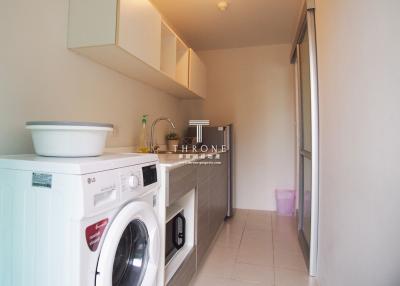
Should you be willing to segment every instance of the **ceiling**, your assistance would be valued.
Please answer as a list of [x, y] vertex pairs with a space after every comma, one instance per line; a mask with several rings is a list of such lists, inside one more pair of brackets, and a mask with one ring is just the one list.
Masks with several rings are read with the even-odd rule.
[[151, 0], [167, 21], [186, 42], [196, 50], [204, 50], [232, 48], [261, 45], [290, 43], [294, 34], [297, 19], [302, 1], [300, 0], [228, 0], [229, 6], [225, 12], [221, 12], [217, 7], [218, 0]]

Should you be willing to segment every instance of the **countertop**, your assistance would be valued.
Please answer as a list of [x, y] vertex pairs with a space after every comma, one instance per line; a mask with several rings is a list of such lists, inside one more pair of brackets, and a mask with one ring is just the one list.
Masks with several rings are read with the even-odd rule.
[[183, 165], [192, 163], [200, 160], [207, 159], [213, 160], [218, 158], [216, 158], [218, 154], [223, 153], [222, 151], [217, 151], [219, 152], [198, 153], [176, 154], [157, 154], [160, 162], [160, 166], [163, 168], [169, 169], [173, 169], [179, 167]]
[[[181, 166], [187, 164], [208, 158], [207, 156], [211, 156], [210, 160], [215, 158], [216, 154], [227, 152], [220, 150], [216, 152], [194, 153], [190, 153], [190, 152], [182, 154], [157, 154], [159, 160], [161, 169], [166, 169], [170, 170]], [[117, 148], [107, 148], [105, 152], [114, 153], [135, 153], [135, 147], [119, 147]]]

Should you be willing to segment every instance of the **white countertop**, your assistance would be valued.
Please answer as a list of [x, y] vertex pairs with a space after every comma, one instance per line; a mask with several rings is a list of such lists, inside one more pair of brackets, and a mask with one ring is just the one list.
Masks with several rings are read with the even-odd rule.
[[160, 166], [163, 168], [169, 169], [173, 169], [181, 166], [187, 164], [201, 160], [206, 159], [210, 156], [209, 158], [210, 160], [215, 159], [216, 154], [222, 153], [220, 150], [219, 152], [199, 153], [191, 154], [193, 153], [183, 154], [157, 154], [160, 162]]
[[199, 160], [199, 158], [191, 157], [187, 157], [186, 154], [157, 154], [159, 159], [160, 165], [162, 167], [170, 169], [173, 169], [180, 166]]
[[194, 160], [192, 159], [187, 159], [184, 155], [182, 159], [178, 154], [157, 154], [160, 162], [160, 165], [163, 167], [172, 167], [188, 163], [192, 161]]
[[[189, 163], [204, 159], [201, 155], [208, 156], [206, 155], [214, 156], [219, 153], [223, 153], [220, 151], [218, 152], [198, 153], [192, 154], [194, 153], [182, 154], [155, 154], [158, 156], [161, 168], [170, 170]], [[117, 148], [107, 148], [106, 151], [112, 153], [130, 153], [134, 152], [135, 148], [133, 147], [121, 147]]]

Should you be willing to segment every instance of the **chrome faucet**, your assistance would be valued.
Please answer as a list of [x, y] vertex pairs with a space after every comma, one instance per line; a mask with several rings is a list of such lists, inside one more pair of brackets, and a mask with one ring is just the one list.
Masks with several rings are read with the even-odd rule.
[[166, 117], [159, 117], [161, 118], [157, 118], [152, 124], [151, 129], [150, 146], [150, 151], [153, 153], [157, 152], [159, 146], [154, 144], [154, 133], [156, 125], [159, 121], [168, 121], [170, 124], [174, 129], [176, 128], [174, 122], [173, 124], [172, 120]]

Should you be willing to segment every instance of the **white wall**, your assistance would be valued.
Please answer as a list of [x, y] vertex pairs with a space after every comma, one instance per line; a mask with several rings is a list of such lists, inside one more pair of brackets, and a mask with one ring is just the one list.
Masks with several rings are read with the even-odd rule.
[[321, 173], [319, 271], [321, 286], [400, 286], [400, 249], [399, 245], [400, 229], [400, 169], [399, 165], [400, 151], [400, 95], [399, 91], [400, 77], [400, 18], [398, 14], [400, 10], [400, 2], [396, 0], [375, 1], [371, 0], [358, 1], [339, 0], [331, 1], [317, 0], [316, 13], [320, 101], [320, 117]]
[[200, 56], [207, 66], [208, 88], [208, 96], [204, 103], [196, 103], [192, 114], [196, 114], [210, 120], [212, 125], [234, 123], [235, 165], [235, 201], [238, 208], [269, 210], [275, 210], [274, 188], [293, 188], [295, 173], [294, 157], [295, 143], [295, 120], [293, 68], [289, 63], [290, 46], [286, 45], [276, 45], [224, 50], [220, 50], [200, 52]]
[[[151, 119], [163, 115], [171, 117], [177, 124], [180, 131], [187, 125], [180, 111], [180, 102], [171, 96], [121, 75], [73, 53], [66, 48], [68, 0], [41, 0], [35, 1], [20, 0], [16, 1], [0, 1], [0, 33], [1, 37], [0, 54], [0, 154], [7, 154], [32, 152], [32, 145], [29, 133], [24, 128], [24, 123], [29, 120], [63, 120], [108, 122], [118, 125], [119, 135], [109, 138], [107, 146], [130, 146], [138, 143], [141, 114], [149, 114]], [[163, 142], [163, 136], [168, 129], [167, 125], [160, 124], [159, 142]]]

